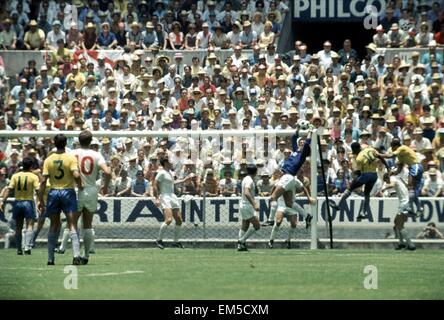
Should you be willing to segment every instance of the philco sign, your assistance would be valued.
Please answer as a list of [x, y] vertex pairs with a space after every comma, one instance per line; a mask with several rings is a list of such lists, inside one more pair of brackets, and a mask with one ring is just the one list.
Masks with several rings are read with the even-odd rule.
[[366, 15], [370, 14], [370, 8], [376, 8], [379, 15], [382, 9], [387, 5], [386, 0], [295, 0], [293, 9], [294, 17], [297, 21], [308, 20], [352, 21], [358, 21], [363, 19]]

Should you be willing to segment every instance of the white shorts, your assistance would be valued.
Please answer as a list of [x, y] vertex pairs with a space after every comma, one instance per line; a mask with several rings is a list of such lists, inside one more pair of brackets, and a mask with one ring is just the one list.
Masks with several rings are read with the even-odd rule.
[[163, 209], [180, 209], [180, 202], [179, 200], [175, 194], [167, 194], [163, 195], [160, 195], [160, 207]]
[[97, 188], [95, 187], [87, 187], [82, 190], [78, 192], [78, 211], [80, 212], [84, 209], [88, 210], [90, 213], [94, 213], [97, 211], [98, 201], [98, 195]]
[[240, 205], [239, 210], [241, 217], [242, 220], [248, 220], [252, 218], [256, 215], [256, 211], [255, 211], [253, 206], [249, 205]]
[[277, 183], [276, 186], [282, 187], [285, 191], [293, 190], [295, 188], [296, 182], [294, 176], [293, 176], [289, 174], [286, 174], [282, 176]]
[[[277, 212], [284, 212], [284, 215], [288, 216], [295, 215], [297, 214], [293, 212], [285, 212], [286, 207], [287, 208], [284, 200], [283, 197], [280, 197], [277, 202], [278, 202], [278, 205]], [[304, 209], [297, 203], [295, 202], [293, 202], [293, 204], [292, 208], [296, 210], [299, 214], [304, 215], [305, 213]]]
[[401, 203], [399, 204], [398, 213], [396, 214], [402, 213], [406, 211], [411, 211], [411, 207], [409, 202], [403, 202], [405, 203]]

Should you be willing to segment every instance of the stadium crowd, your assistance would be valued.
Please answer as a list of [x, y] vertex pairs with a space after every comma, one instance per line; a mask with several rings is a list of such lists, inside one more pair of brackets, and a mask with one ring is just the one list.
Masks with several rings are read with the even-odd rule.
[[[0, 130], [47, 130], [56, 131], [89, 129], [93, 131], [171, 131], [169, 138], [94, 138], [93, 147], [101, 152], [112, 168], [113, 178], [108, 190], [100, 189], [103, 196], [145, 196], [153, 194], [151, 185], [159, 165], [158, 159], [166, 154], [173, 160], [175, 173], [179, 179], [194, 171], [194, 179], [176, 187], [178, 195], [237, 196], [240, 190], [240, 179], [248, 162], [253, 160], [259, 168], [258, 195], [268, 196], [275, 180], [274, 174], [282, 161], [292, 153], [291, 136], [282, 137], [268, 147], [268, 153], [260, 157], [250, 137], [224, 139], [225, 147], [214, 150], [211, 136], [198, 140], [174, 136], [174, 131], [193, 130], [264, 129], [296, 129], [298, 121], [306, 120], [319, 130], [329, 192], [334, 195], [343, 193], [352, 180], [353, 160], [350, 145], [355, 141], [373, 146], [383, 153], [389, 151], [392, 140], [397, 139], [415, 149], [426, 169], [422, 196], [443, 196], [444, 134], [443, 57], [441, 47], [444, 43], [444, 5], [438, 1], [431, 6], [421, 6], [415, 1], [389, 1], [366, 55], [360, 57], [348, 38], [341, 44], [325, 41], [321, 51], [315, 52], [299, 40], [295, 42], [293, 51], [277, 54], [276, 49], [284, 17], [289, 8], [288, 1], [249, 0], [211, 1], [174, 0], [170, 1], [115, 1], [15, 0], [2, 3], [0, 45], [5, 50], [52, 50], [38, 69], [35, 61], [27, 61], [16, 77], [7, 81], [0, 53], [0, 71], [3, 85], [0, 115]], [[0, 139], [0, 189], [5, 187], [24, 156], [32, 157], [38, 170], [52, 147], [51, 138]], [[376, 50], [382, 47], [424, 47], [427, 53], [413, 52], [410, 62], [396, 56], [389, 62]], [[206, 58], [193, 57], [191, 66], [183, 64], [183, 51], [207, 49]], [[74, 55], [73, 50], [99, 50], [96, 63], [88, 59], [86, 54]], [[104, 49], [123, 49], [124, 53], [114, 61], [107, 59]], [[381, 197], [383, 165], [372, 195]], [[310, 170], [308, 161], [300, 177], [308, 187]], [[222, 62], [219, 49], [231, 49], [233, 53]], [[176, 51], [173, 60], [161, 53], [164, 49]], [[74, 6], [79, 14], [75, 23], [72, 18]], [[77, 141], [70, 138], [69, 147], [75, 149]], [[203, 158], [190, 156], [202, 150]]]

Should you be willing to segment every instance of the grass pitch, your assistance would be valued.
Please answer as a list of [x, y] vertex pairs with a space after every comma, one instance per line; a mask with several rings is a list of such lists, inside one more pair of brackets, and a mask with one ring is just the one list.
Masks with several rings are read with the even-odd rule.
[[[65, 274], [63, 269], [71, 263], [72, 258], [70, 249], [63, 255], [56, 255], [56, 266], [46, 266], [46, 249], [40, 248], [34, 250], [31, 256], [17, 256], [14, 250], [0, 250], [0, 299], [186, 299], [374, 299], [444, 299], [444, 256], [442, 250], [418, 250], [414, 252], [386, 250], [322, 250], [252, 249], [248, 252], [238, 252], [233, 249], [142, 249], [98, 249], [97, 254], [91, 255], [89, 265], [78, 267], [78, 289], [64, 289]], [[365, 265], [376, 265], [378, 274], [378, 290], [364, 289]]]

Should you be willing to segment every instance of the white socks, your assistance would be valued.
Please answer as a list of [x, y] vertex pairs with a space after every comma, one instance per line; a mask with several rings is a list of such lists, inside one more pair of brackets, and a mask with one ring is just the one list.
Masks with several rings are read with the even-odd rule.
[[163, 240], [163, 237], [165, 230], [168, 226], [169, 225], [164, 222], [163, 221], [160, 227], [159, 233], [158, 240]]
[[279, 231], [279, 227], [280, 228], [276, 223], [273, 226], [272, 231], [270, 236], [270, 240], [274, 240], [276, 236]]
[[403, 229], [399, 231], [399, 232], [401, 236], [406, 242], [408, 247], [412, 247], [413, 245], [410, 238], [408, 236], [405, 230]]
[[239, 240], [240, 242], [245, 243], [248, 238], [257, 231], [253, 228], [249, 228], [245, 233]]
[[274, 221], [278, 205], [277, 201], [272, 201], [270, 204], [270, 215], [268, 219], [268, 221]]
[[30, 250], [32, 245], [33, 235], [33, 230], [29, 230], [27, 229], [25, 233], [24, 242], [25, 246], [25, 250]]
[[66, 250], [68, 241], [70, 237], [70, 233], [69, 229], [64, 229], [62, 237], [62, 241], [59, 249], [62, 250]]
[[74, 257], [79, 257], [80, 255], [80, 246], [79, 239], [77, 231], [70, 231], [69, 234], [70, 237], [72, 242], [73, 254]]

